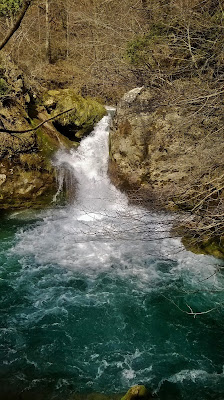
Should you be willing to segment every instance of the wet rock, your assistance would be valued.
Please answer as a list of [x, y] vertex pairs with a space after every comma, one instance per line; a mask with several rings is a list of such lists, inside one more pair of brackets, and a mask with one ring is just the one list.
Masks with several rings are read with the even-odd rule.
[[[224, 203], [224, 191], [223, 187], [224, 165], [223, 159], [224, 145], [222, 130], [224, 122], [224, 105], [223, 98], [215, 99], [215, 108], [212, 102], [213, 95], [209, 96], [205, 102], [204, 93], [208, 93], [208, 88], [195, 78], [186, 80], [179, 79], [162, 87], [142, 88], [137, 88], [126, 94], [120, 101], [110, 134], [110, 151], [109, 172], [111, 179], [116, 186], [127, 192], [132, 200], [147, 207], [165, 209], [171, 211], [191, 211], [191, 217], [183, 224], [177, 227], [183, 229], [181, 235], [187, 248], [208, 254], [223, 258], [223, 228], [222, 219]], [[176, 228], [173, 232], [179, 235]]]
[[121, 400], [148, 400], [153, 399], [153, 397], [149, 390], [143, 385], [136, 385], [132, 387], [128, 390], [128, 391], [122, 398]]
[[61, 89], [57, 90], [49, 90], [43, 97], [43, 104], [47, 109], [51, 117], [52, 116], [57, 115], [72, 108], [73, 110], [58, 117], [54, 121], [54, 125], [57, 129], [60, 132], [71, 140], [79, 141], [82, 137], [91, 132], [94, 126], [106, 113], [104, 106], [93, 99], [89, 98], [86, 99], [76, 93], [76, 91], [72, 89]]

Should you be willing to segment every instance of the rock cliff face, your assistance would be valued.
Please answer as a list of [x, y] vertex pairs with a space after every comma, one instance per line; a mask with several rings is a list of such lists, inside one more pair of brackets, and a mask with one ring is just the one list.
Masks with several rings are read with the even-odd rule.
[[[202, 186], [207, 184], [209, 179], [217, 177], [224, 169], [224, 164], [222, 156], [224, 145], [222, 135], [217, 132], [217, 126], [224, 123], [220, 108], [218, 114], [215, 109], [210, 115], [205, 115], [190, 101], [180, 99], [182, 93], [187, 91], [189, 83], [177, 82], [165, 92], [155, 89], [137, 88], [127, 93], [118, 105], [117, 112], [110, 135], [110, 162], [109, 169], [112, 180], [121, 186], [134, 187], [149, 195], [166, 207], [180, 206], [179, 198], [185, 190], [192, 189], [200, 183]], [[191, 207], [194, 203], [191, 198], [186, 198], [182, 205], [185, 208]], [[191, 92], [196, 82], [191, 82]]]
[[[57, 190], [56, 177], [56, 172], [50, 161], [52, 155], [60, 146], [58, 133], [45, 128], [35, 133], [27, 133], [12, 135], [5, 133], [1, 133], [0, 154], [0, 209], [9, 209], [33, 207], [38, 207], [51, 202], [54, 194]], [[25, 129], [30, 127], [25, 117], [23, 119], [20, 114], [18, 117], [21, 129]], [[5, 109], [1, 109], [1, 117], [5, 116], [4, 127], [15, 126], [14, 124], [7, 123], [11, 117], [6, 117]], [[16, 109], [16, 105], [7, 110], [7, 114], [15, 115]]]
[[[117, 112], [110, 135], [110, 156], [109, 171], [112, 181], [121, 188], [125, 189], [133, 198], [150, 203], [150, 207], [155, 206], [171, 210], [188, 210], [191, 214], [191, 220], [188, 224], [187, 230], [192, 229], [192, 234], [201, 244], [207, 242], [210, 246], [214, 238], [220, 240], [224, 230], [221, 219], [224, 207], [224, 162], [223, 158], [224, 144], [222, 130], [224, 122], [224, 111], [223, 100], [206, 96], [206, 92], [200, 93], [196, 80], [181, 81], [177, 80], [168, 87], [162, 89], [136, 88], [126, 94], [118, 105]], [[214, 255], [214, 245], [212, 251]]]
[[[0, 65], [0, 185], [0, 209], [11, 209], [33, 207], [40, 207], [50, 203], [57, 190], [56, 176], [57, 172], [51, 162], [53, 154], [60, 147], [68, 148], [78, 145], [75, 141], [75, 133], [82, 128], [82, 135], [91, 131], [94, 125], [105, 113], [104, 107], [93, 100], [86, 100], [76, 94], [74, 90], [54, 91], [54, 93], [47, 93], [34, 104], [32, 91], [28, 88], [20, 71], [9, 61]], [[76, 108], [71, 115], [62, 115], [58, 122], [66, 132], [74, 133], [74, 139], [70, 140], [56, 129], [52, 122], [47, 122], [37, 130], [31, 132], [15, 134], [5, 133], [4, 129], [24, 131], [33, 127], [55, 115], [73, 107]], [[57, 101], [53, 102], [53, 94], [57, 96]], [[46, 99], [49, 100], [46, 106]], [[52, 108], [50, 109], [49, 102]]]

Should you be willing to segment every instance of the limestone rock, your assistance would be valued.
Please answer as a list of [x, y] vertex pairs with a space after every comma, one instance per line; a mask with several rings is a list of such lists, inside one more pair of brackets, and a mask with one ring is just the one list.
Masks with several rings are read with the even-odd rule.
[[[177, 81], [168, 86], [161, 89], [155, 88], [137, 88], [126, 94], [118, 105], [116, 114], [110, 134], [110, 155], [109, 170], [112, 181], [120, 187], [128, 191], [138, 190], [138, 197], [144, 197], [167, 208], [175, 208], [180, 195], [186, 188], [193, 187], [201, 183], [205, 185], [208, 179], [214, 179], [218, 173], [223, 173], [224, 165], [220, 163], [224, 149], [224, 143], [221, 134], [213, 134], [219, 126], [223, 126], [224, 105], [222, 111], [213, 109], [212, 113], [203, 109], [198, 112], [198, 104], [194, 105], [187, 100], [192, 96], [197, 85], [196, 81]], [[182, 205], [190, 208], [192, 204], [190, 199], [188, 204]]]
[[[57, 191], [56, 170], [52, 165], [51, 160], [55, 151], [62, 147], [69, 148], [75, 144], [55, 129], [52, 123], [48, 122], [36, 131], [12, 135], [8, 133], [0, 132], [0, 209], [33, 208], [40, 207], [51, 203], [54, 196]], [[49, 118], [49, 114], [46, 110], [46, 107], [51, 115], [59, 113], [69, 108], [75, 107], [75, 111], [60, 117], [57, 121], [58, 127], [67, 128], [77, 135], [81, 136], [91, 130], [93, 126], [106, 112], [103, 106], [92, 100], [86, 100], [69, 89], [62, 91], [49, 91], [44, 98], [45, 107], [39, 103], [36, 107], [34, 100], [36, 96], [32, 91], [27, 89], [22, 73], [7, 57], [7, 62], [0, 59], [0, 128], [21, 131], [26, 130]], [[35, 104], [30, 104], [31, 100]]]
[[51, 116], [57, 115], [67, 110], [71, 109], [73, 110], [60, 116], [55, 119], [54, 124], [59, 131], [70, 139], [78, 141], [85, 135], [91, 132], [94, 126], [106, 113], [105, 108], [95, 100], [90, 98], [86, 99], [75, 92], [72, 88], [68, 89], [49, 90], [43, 97], [43, 104], [47, 109]]

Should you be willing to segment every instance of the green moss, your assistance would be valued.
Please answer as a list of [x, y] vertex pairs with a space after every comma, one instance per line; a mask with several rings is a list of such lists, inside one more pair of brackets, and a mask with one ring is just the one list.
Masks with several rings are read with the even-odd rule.
[[1, 0], [0, 3], [0, 16], [9, 17], [16, 14], [20, 8], [21, 6], [22, 1], [20, 0]]
[[56, 186], [56, 182], [53, 171], [50, 175], [48, 172], [44, 171], [43, 172], [35, 170], [24, 170], [22, 165], [18, 165], [13, 168], [13, 174], [4, 184], [1, 188], [0, 205], [0, 209], [15, 209], [36, 208], [40, 208], [45, 207], [51, 203], [53, 196], [57, 190]]
[[5, 94], [9, 93], [9, 87], [7, 83], [4, 78], [0, 78], [0, 96], [7, 95]]
[[56, 115], [70, 109], [75, 109], [55, 118], [56, 125], [59, 130], [63, 132], [66, 137], [66, 129], [59, 129], [64, 127], [68, 127], [71, 135], [73, 131], [74, 139], [83, 137], [87, 133], [91, 132], [94, 126], [106, 113], [105, 107], [94, 99], [90, 98], [84, 98], [78, 94], [72, 89], [62, 89], [60, 90], [51, 90], [46, 93], [43, 98], [43, 103], [52, 116]]
[[50, 160], [54, 152], [58, 149], [58, 140], [56, 143], [56, 139], [49, 136], [44, 130], [40, 128], [40, 129], [37, 130], [37, 139], [40, 150], [41, 153], [44, 158]]
[[61, 147], [67, 148], [68, 149], [72, 147], [76, 147], [78, 145], [77, 144], [70, 141], [70, 140], [63, 136], [58, 132], [59, 133], [48, 132], [47, 129], [43, 128], [39, 128], [37, 131], [37, 139], [39, 150], [47, 165], [52, 167], [51, 162], [52, 157], [55, 152]]
[[224, 243], [220, 238], [216, 238], [200, 240], [200, 242], [197, 238], [193, 238], [189, 236], [185, 236], [182, 238], [182, 242], [187, 250], [191, 251], [196, 254], [202, 254], [209, 255], [213, 256], [217, 258], [224, 259]]
[[152, 398], [151, 394], [150, 393], [147, 388], [143, 385], [136, 385], [132, 387], [128, 390], [128, 391], [122, 398], [121, 400], [138, 400], [136, 399], [143, 400], [147, 400]]

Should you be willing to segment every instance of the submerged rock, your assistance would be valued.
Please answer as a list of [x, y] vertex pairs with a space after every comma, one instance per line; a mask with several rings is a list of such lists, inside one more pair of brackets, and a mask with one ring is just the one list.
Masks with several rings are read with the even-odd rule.
[[150, 400], [154, 398], [152, 395], [144, 385], [136, 385], [132, 387], [131, 387], [126, 394], [122, 397], [121, 398], [122, 395], [118, 393], [107, 394], [99, 393], [95, 392], [87, 394], [79, 394], [75, 393], [68, 399], [71, 400]]
[[143, 385], [136, 385], [132, 387], [128, 390], [128, 391], [122, 398], [121, 400], [149, 400], [154, 398], [147, 388]]
[[117, 393], [115, 394], [106, 394], [95, 392], [91, 392], [93, 393], [83, 394], [78, 394], [76, 393], [72, 395], [69, 399], [70, 400], [119, 400], [121, 399], [121, 395]]

